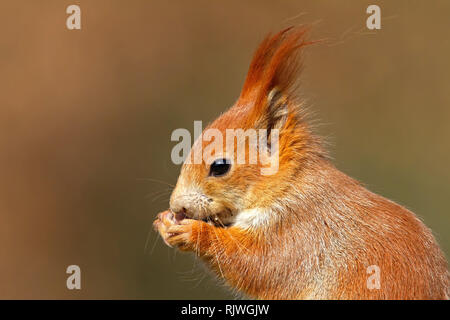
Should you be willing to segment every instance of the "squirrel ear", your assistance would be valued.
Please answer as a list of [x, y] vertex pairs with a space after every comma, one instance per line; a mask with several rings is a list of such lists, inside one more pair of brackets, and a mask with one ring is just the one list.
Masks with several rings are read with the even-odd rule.
[[283, 127], [287, 120], [289, 114], [289, 110], [287, 98], [281, 91], [276, 88], [274, 88], [268, 93], [267, 97], [266, 108], [265, 106], [264, 111], [253, 123], [253, 127], [262, 129], [266, 129], [267, 134], [266, 139], [268, 145], [270, 146], [272, 142], [271, 139], [272, 135], [271, 134], [273, 129], [280, 131]]
[[297, 75], [301, 67], [300, 54], [301, 48], [315, 42], [309, 42], [304, 39], [308, 28], [302, 27], [291, 28], [291, 27], [281, 31], [273, 36], [268, 36], [260, 45], [253, 57], [238, 103], [244, 105], [251, 105], [248, 121], [254, 126], [264, 127], [270, 130], [274, 128], [281, 128], [285, 122], [289, 113], [289, 101], [292, 100]]
[[260, 121], [259, 126], [265, 128], [269, 130], [276, 129], [280, 130], [284, 125], [287, 119], [289, 112], [287, 97], [280, 91], [276, 88], [274, 88], [268, 93], [266, 106], [265, 111]]

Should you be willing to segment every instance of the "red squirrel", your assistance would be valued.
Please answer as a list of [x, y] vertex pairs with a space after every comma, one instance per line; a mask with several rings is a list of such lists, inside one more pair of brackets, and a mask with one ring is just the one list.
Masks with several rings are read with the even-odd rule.
[[[445, 258], [429, 229], [409, 210], [379, 195], [373, 193], [333, 166], [322, 147], [319, 138], [313, 134], [304, 117], [302, 104], [295, 94], [295, 79], [301, 65], [301, 50], [311, 42], [306, 39], [307, 29], [303, 27], [287, 29], [266, 37], [254, 54], [242, 91], [236, 103], [206, 128], [218, 130], [224, 134], [230, 128], [279, 130], [278, 145], [278, 171], [271, 175], [261, 175], [262, 163], [242, 164], [227, 158], [228, 150], [211, 162], [185, 162], [170, 199], [170, 209], [159, 214], [153, 226], [169, 246], [195, 253], [234, 291], [250, 298], [263, 299], [448, 299], [450, 276]], [[191, 159], [196, 150], [207, 147], [210, 142], [200, 138], [194, 144], [187, 159]], [[371, 286], [369, 282], [373, 270], [378, 272], [378, 285]], [[247, 144], [246, 151], [254, 147]]]

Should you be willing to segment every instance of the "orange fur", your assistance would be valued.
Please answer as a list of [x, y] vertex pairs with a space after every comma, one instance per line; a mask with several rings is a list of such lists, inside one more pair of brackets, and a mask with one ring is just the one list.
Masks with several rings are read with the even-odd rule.
[[[265, 39], [255, 54], [239, 99], [232, 108], [222, 115], [209, 126], [225, 133], [226, 128], [280, 128], [279, 153], [279, 171], [272, 176], [262, 176], [259, 171], [261, 164], [234, 164], [228, 174], [219, 178], [208, 176], [209, 164], [184, 164], [176, 187], [171, 198], [171, 211], [185, 213], [188, 218], [177, 222], [170, 211], [160, 214], [154, 225], [167, 243], [183, 250], [195, 252], [232, 288], [250, 297], [262, 299], [448, 299], [450, 278], [446, 261], [430, 231], [414, 214], [403, 207], [367, 190], [356, 181], [339, 171], [330, 163], [320, 145], [319, 139], [312, 134], [301, 114], [301, 105], [294, 96], [295, 75], [300, 66], [298, 56], [300, 49], [311, 42], [305, 41], [305, 28], [289, 28]], [[369, 276], [366, 271], [372, 264], [380, 267], [380, 289], [369, 289], [366, 284]], [[231, 221], [227, 227], [201, 221], [215, 217], [220, 221]], [[194, 144], [191, 155], [200, 147], [206, 147], [209, 142], [199, 141]]]

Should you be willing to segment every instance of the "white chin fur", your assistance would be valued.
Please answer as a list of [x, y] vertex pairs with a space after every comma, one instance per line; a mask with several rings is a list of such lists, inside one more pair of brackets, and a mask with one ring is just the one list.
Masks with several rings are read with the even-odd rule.
[[233, 225], [244, 229], [248, 228], [252, 228], [265, 226], [269, 224], [272, 219], [273, 215], [272, 210], [263, 208], [254, 208], [239, 212], [238, 214], [233, 217], [233, 221], [231, 221]]

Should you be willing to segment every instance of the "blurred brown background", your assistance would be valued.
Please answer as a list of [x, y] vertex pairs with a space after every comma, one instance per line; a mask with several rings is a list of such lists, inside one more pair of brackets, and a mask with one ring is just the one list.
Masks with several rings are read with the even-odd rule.
[[[0, 298], [140, 298], [157, 299], [180, 298], [232, 298], [190, 255], [177, 253], [165, 246], [150, 228], [156, 213], [168, 207], [169, 186], [153, 179], [175, 184], [179, 169], [170, 161], [170, 133], [177, 128], [193, 129], [193, 120], [211, 121], [237, 98], [253, 51], [265, 34], [293, 24], [316, 23], [311, 38], [327, 38], [328, 42], [307, 49], [302, 92], [321, 124], [318, 131], [330, 141], [331, 152], [339, 169], [364, 182], [371, 189], [406, 206], [416, 212], [434, 232], [447, 255], [450, 251], [449, 194], [450, 172], [450, 80], [449, 1], [303, 1], [164, 1], [62, 0], [46, 1], [2, 0], [0, 7]], [[382, 30], [374, 32], [365, 29], [366, 9], [369, 4], [379, 4], [382, 11]], [[82, 11], [82, 30], [69, 31], [66, 27], [66, 6], [79, 3]], [[78, 264], [82, 272], [82, 290], [69, 291], [66, 287], [66, 266]]]

